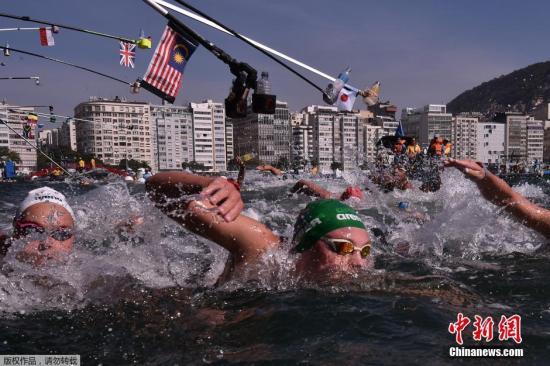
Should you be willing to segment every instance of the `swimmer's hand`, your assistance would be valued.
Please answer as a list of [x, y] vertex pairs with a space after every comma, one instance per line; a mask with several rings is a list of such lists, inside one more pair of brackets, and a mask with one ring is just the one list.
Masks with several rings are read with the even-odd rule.
[[444, 167], [454, 167], [458, 169], [464, 173], [467, 177], [474, 181], [479, 181], [483, 180], [486, 176], [487, 172], [483, 165], [483, 163], [470, 160], [460, 160], [451, 159], [443, 161]]
[[506, 182], [490, 172], [483, 166], [483, 163], [470, 160], [460, 160], [450, 159], [444, 163], [446, 167], [455, 167], [461, 171], [471, 180], [476, 183], [481, 193], [486, 199], [495, 204], [501, 206], [505, 206], [514, 205], [526, 201], [526, 199], [518, 193], [512, 190], [512, 189]]
[[205, 196], [210, 202], [218, 207], [218, 213], [223, 217], [226, 222], [232, 222], [237, 218], [243, 209], [244, 205], [240, 193], [233, 184], [224, 178], [220, 177], [214, 180], [206, 187], [201, 191], [201, 195]]

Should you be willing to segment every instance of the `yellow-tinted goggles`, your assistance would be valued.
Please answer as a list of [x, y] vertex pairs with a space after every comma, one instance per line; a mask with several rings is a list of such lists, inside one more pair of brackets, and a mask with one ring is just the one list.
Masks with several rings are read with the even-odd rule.
[[351, 254], [356, 251], [360, 252], [361, 257], [365, 258], [369, 256], [371, 251], [371, 245], [372, 244], [368, 243], [362, 247], [356, 247], [354, 242], [346, 239], [336, 239], [324, 237], [320, 239], [326, 243], [329, 248], [336, 253], [340, 255], [344, 255]]

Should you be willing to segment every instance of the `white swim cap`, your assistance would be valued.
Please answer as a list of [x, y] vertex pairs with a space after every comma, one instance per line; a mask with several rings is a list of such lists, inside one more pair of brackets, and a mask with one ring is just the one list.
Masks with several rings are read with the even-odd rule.
[[36, 204], [44, 202], [49, 202], [65, 208], [69, 213], [75, 222], [76, 221], [74, 213], [67, 201], [65, 196], [61, 193], [51, 188], [47, 187], [43, 187], [31, 191], [27, 194], [26, 198], [22, 201], [19, 207], [19, 215], [28, 208]]

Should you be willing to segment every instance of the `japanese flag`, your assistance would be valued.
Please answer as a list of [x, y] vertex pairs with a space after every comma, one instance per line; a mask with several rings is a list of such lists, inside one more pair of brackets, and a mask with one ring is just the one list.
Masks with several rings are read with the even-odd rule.
[[338, 96], [336, 104], [339, 110], [351, 111], [353, 107], [357, 94], [357, 92], [349, 90], [345, 88], [342, 88]]
[[40, 31], [40, 41], [42, 46], [54, 46], [55, 44], [53, 36], [51, 29], [45, 28], [40, 28], [39, 33]]

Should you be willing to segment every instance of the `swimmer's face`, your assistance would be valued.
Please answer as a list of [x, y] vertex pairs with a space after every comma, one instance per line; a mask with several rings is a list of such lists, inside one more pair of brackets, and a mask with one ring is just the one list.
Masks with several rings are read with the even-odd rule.
[[74, 236], [72, 232], [74, 228], [74, 222], [68, 211], [61, 206], [47, 202], [43, 202], [31, 206], [24, 211], [14, 223], [14, 238], [24, 242], [24, 247], [17, 255], [17, 259], [37, 265], [43, 264], [46, 261], [52, 259], [60, 259], [67, 255], [72, 251], [74, 243]]
[[[297, 263], [297, 270], [301, 272], [308, 272], [312, 273], [319, 272], [326, 274], [332, 272], [351, 272], [368, 265], [370, 261], [369, 257], [362, 258], [359, 251], [355, 251], [351, 254], [341, 255], [335, 252], [322, 240], [318, 240], [312, 248], [302, 253]], [[367, 231], [360, 228], [348, 227], [334, 230], [325, 235], [326, 238], [335, 239], [346, 239], [352, 241], [357, 248], [361, 248], [368, 244], [372, 244]]]

